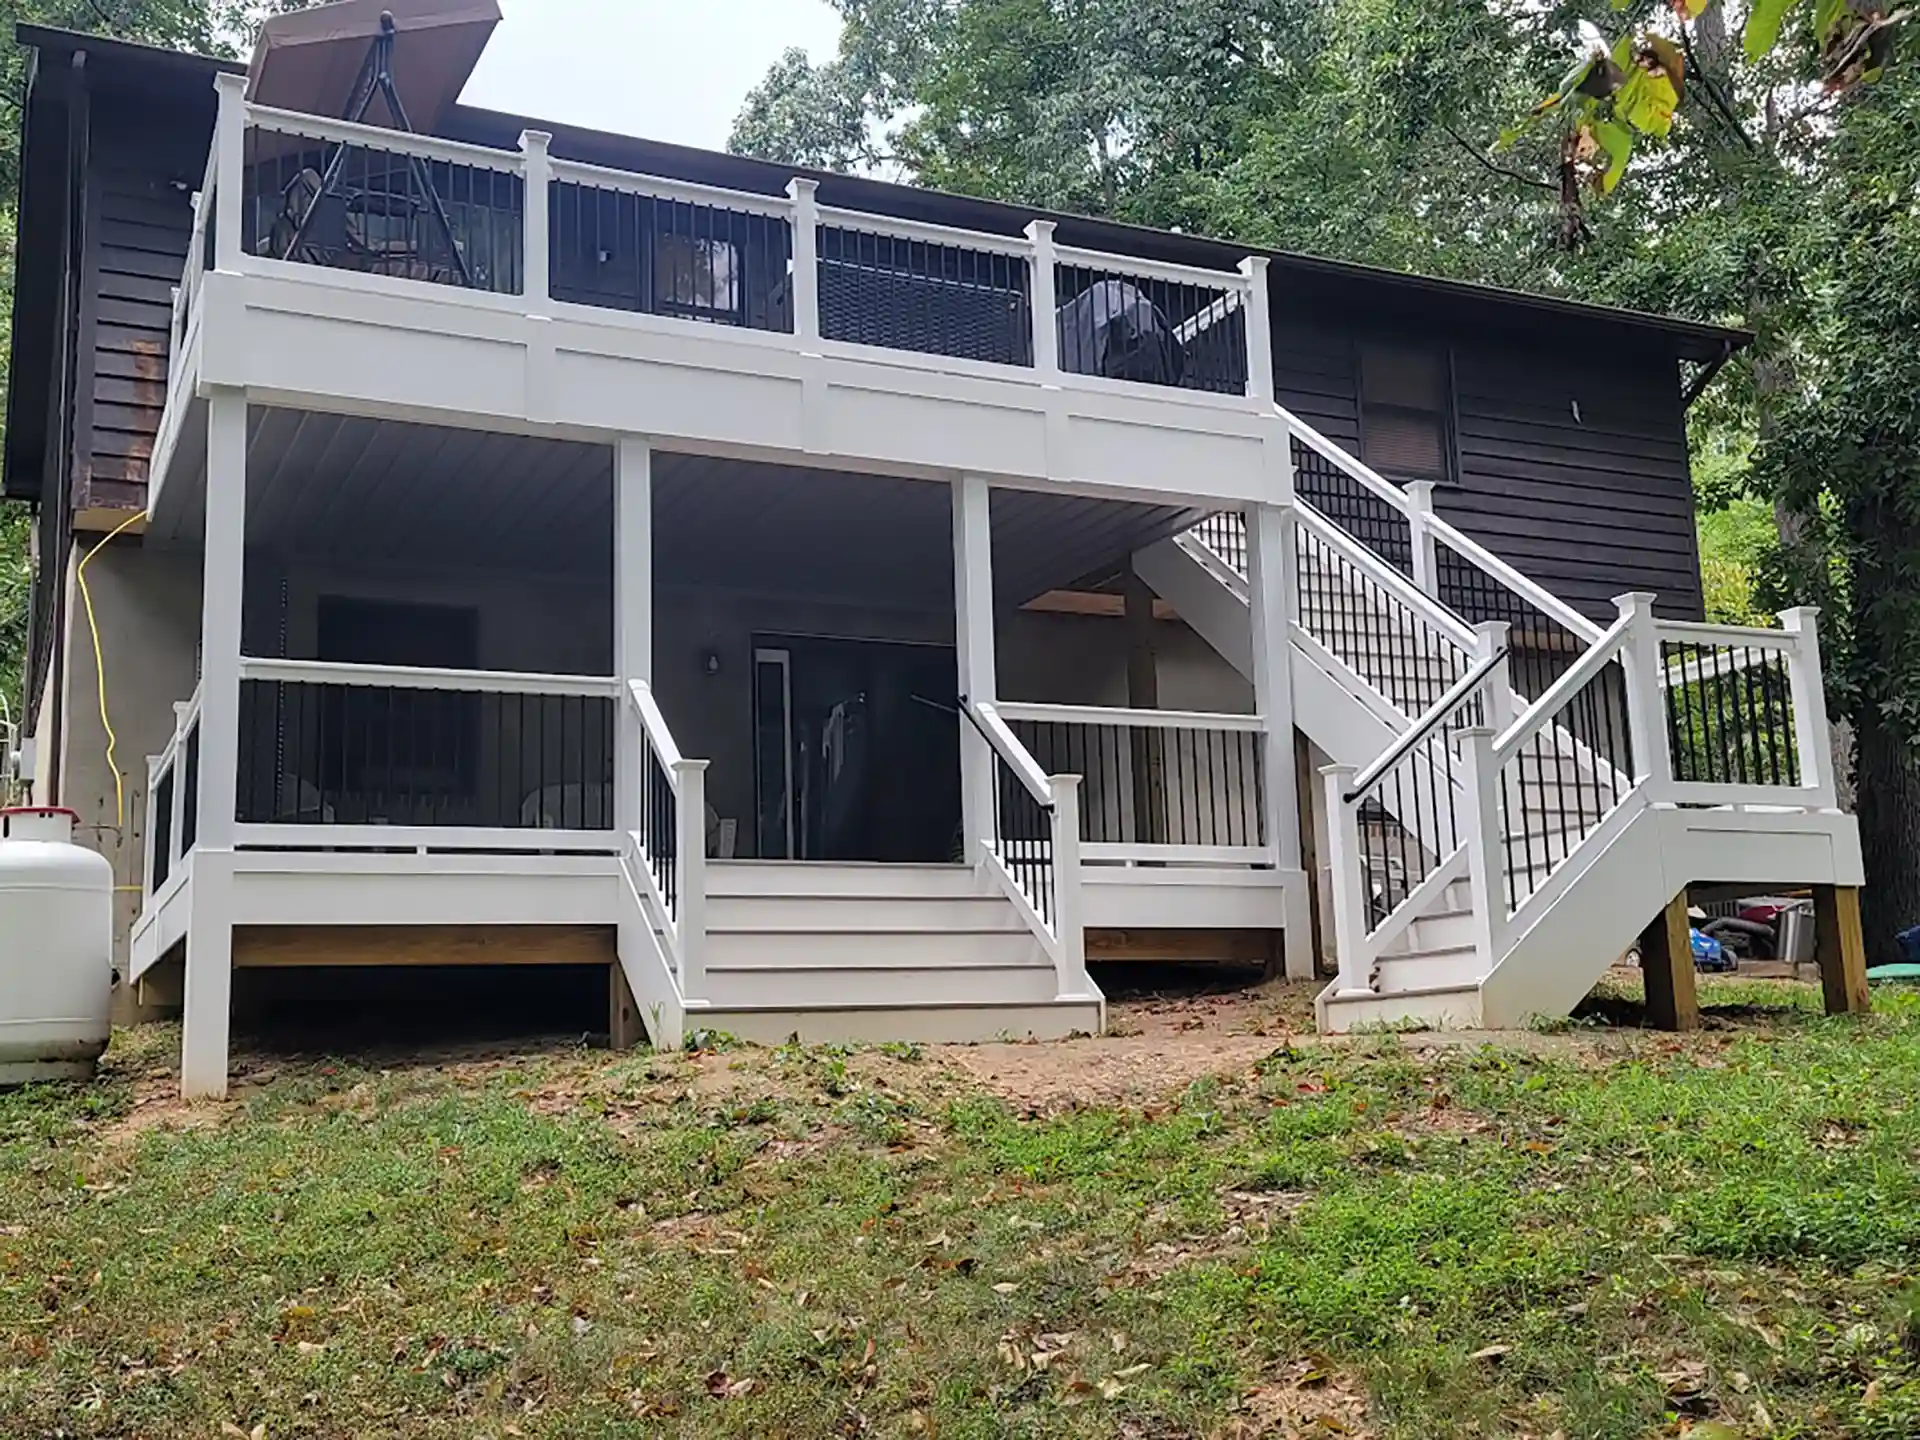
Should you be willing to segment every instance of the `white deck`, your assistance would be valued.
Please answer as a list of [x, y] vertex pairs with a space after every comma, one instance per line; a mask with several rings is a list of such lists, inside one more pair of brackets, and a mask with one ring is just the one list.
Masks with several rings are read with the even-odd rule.
[[[182, 1085], [192, 1094], [224, 1089], [235, 926], [611, 925], [621, 970], [657, 1044], [706, 1026], [754, 1038], [971, 1040], [1099, 1029], [1105, 1003], [1085, 971], [1088, 929], [1278, 929], [1290, 975], [1315, 973], [1293, 743], [1301, 731], [1333, 760], [1321, 800], [1340, 975], [1324, 999], [1325, 1022], [1515, 1020], [1568, 1005], [1677, 887], [1705, 878], [1857, 885], [1858, 837], [1834, 805], [1817, 632], [1811, 612], [1789, 612], [1779, 632], [1657, 623], [1649, 596], [1621, 596], [1621, 622], [1605, 630], [1433, 515], [1430, 486], [1396, 487], [1275, 406], [1264, 261], [1227, 273], [1061, 249], [1040, 221], [1019, 237], [941, 230], [886, 216], [823, 212], [805, 179], [782, 197], [742, 195], [554, 162], [538, 134], [508, 154], [258, 110], [223, 76], [218, 126], [175, 320], [174, 354], [149, 498], [151, 543], [200, 551], [202, 683], [148, 777], [173, 808], [150, 833], [154, 883], [132, 944], [135, 976], [186, 942]], [[924, 699], [954, 714], [960, 757], [959, 866], [744, 865], [709, 857], [708, 709], [670, 726], [656, 695], [656, 455], [776, 463], [778, 487], [835, 489], [863, 475], [939, 484], [950, 519], [954, 693]], [[255, 497], [250, 412], [269, 405], [314, 415], [380, 420], [592, 447], [606, 510], [579, 509], [611, 564], [609, 671], [590, 675], [296, 662], [249, 652], [242, 622], [249, 546], [311, 539], [302, 517], [335, 513], [406, 540], [471, 493], [416, 495], [399, 517], [378, 500], [391, 459], [364, 473], [350, 457]], [[560, 791], [602, 792], [602, 830], [532, 829], [517, 791], [488, 824], [341, 822], [322, 797], [241, 821], [242, 694], [247, 686], [389, 696], [425, 690], [606, 706], [613, 727], [605, 767], [551, 776]], [[1005, 556], [1024, 568], [1086, 500], [1195, 517], [1234, 510], [1229, 526], [1141, 544], [1134, 568], [1247, 680], [1248, 714], [1006, 702], [999, 656]], [[404, 153], [519, 179], [524, 278], [511, 295], [272, 259], [242, 244], [247, 142], [255, 133]], [[783, 227], [781, 324], [716, 323], [557, 301], [547, 205], [567, 185], [754, 216]], [[1004, 363], [823, 339], [821, 232], [836, 229], [1018, 267], [1028, 350]], [[1101, 378], [1062, 364], [1056, 283], [1076, 267], [1211, 297], [1180, 329], [1239, 314], [1234, 394]], [[1738, 777], [1676, 779], [1673, 697], [1759, 655], [1776, 693], [1710, 752], [1740, 760]], [[1531, 701], [1510, 680], [1506, 622], [1456, 611], [1441, 580], [1444, 553], [1517, 618], [1552, 632], [1569, 669]], [[1313, 450], [1390, 526], [1404, 526], [1411, 566], [1390, 563], [1295, 489], [1294, 456]], [[1379, 917], [1359, 820], [1405, 840], [1391, 916]], [[1118, 736], [1106, 771], [1045, 744], [1021, 727]], [[1047, 495], [1021, 519], [1023, 551], [994, 529], [994, 492]], [[1514, 836], [1550, 838], [1557, 853], [1519, 880], [1501, 856]], [[1632, 746], [1604, 747], [1579, 724], [1582, 703], [1627, 727]], [[887, 579], [899, 589], [947, 568], [944, 552]], [[1165, 806], [1176, 792], [1194, 829], [1171, 838]], [[1758, 746], [1776, 761], [1770, 784], [1742, 758]], [[1397, 765], [1418, 777], [1411, 794], [1380, 782]], [[1165, 736], [1207, 736], [1204, 762]], [[500, 466], [483, 509], [515, 488]], [[1662, 645], [1699, 647], [1674, 668]], [[1461, 723], [1459, 683], [1481, 711]], [[888, 524], [869, 515], [878, 558]]]

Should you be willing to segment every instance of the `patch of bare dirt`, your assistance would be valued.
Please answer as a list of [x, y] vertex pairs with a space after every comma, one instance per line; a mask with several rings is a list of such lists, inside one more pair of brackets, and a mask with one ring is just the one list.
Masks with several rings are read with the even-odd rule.
[[1339, 1374], [1319, 1361], [1302, 1360], [1245, 1392], [1237, 1400], [1235, 1415], [1215, 1434], [1214, 1440], [1292, 1440], [1296, 1437], [1349, 1437], [1353, 1440], [1365, 1440], [1374, 1433], [1368, 1426], [1365, 1388], [1355, 1379]]
[[1107, 1035], [1056, 1042], [999, 1043], [936, 1047], [937, 1060], [985, 1089], [1038, 1113], [1087, 1105], [1148, 1104], [1162, 1101], [1202, 1079], [1246, 1070], [1282, 1046], [1313, 1033], [1312, 1001], [1319, 984], [1275, 984], [1248, 990], [1192, 995], [1148, 994], [1112, 1000]]

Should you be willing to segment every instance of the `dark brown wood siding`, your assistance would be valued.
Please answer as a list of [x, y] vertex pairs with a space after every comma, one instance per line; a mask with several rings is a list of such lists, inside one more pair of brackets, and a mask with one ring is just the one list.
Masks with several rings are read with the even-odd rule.
[[1687, 440], [1677, 365], [1671, 359], [1627, 356], [1575, 359], [1561, 353], [1457, 346], [1454, 350], [1456, 485], [1436, 493], [1436, 505], [1447, 518], [1546, 587], [1595, 618], [1613, 617], [1612, 597], [1627, 591], [1652, 591], [1665, 615], [1697, 619], [1702, 601]]
[[166, 395], [172, 294], [182, 275], [192, 227], [191, 195], [205, 162], [208, 139], [185, 115], [102, 108], [95, 115], [88, 181], [88, 221], [81, 330], [83, 375], [75, 428], [86, 437], [84, 493], [76, 498], [82, 508], [133, 507], [143, 504], [149, 465]]
[[[1436, 505], [1444, 518], [1595, 619], [1613, 617], [1612, 596], [1632, 590], [1653, 591], [1663, 614], [1698, 618], [1702, 604], [1686, 434], [1676, 362], [1660, 355], [1582, 358], [1495, 341], [1413, 334], [1396, 326], [1390, 338], [1448, 346], [1452, 360], [1455, 480], [1436, 491]], [[1355, 343], [1365, 320], [1276, 319], [1274, 330], [1276, 389], [1281, 404], [1343, 447], [1357, 454], [1361, 428]]]

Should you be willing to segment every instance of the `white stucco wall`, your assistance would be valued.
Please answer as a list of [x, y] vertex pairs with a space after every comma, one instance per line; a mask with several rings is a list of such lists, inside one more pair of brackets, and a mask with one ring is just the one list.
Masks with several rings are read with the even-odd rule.
[[[116, 880], [115, 929], [116, 958], [124, 962], [128, 932], [139, 911], [147, 821], [146, 758], [164, 749], [173, 732], [173, 702], [186, 700], [194, 689], [199, 628], [200, 577], [197, 557], [145, 547], [136, 539], [122, 536], [102, 549], [87, 566], [86, 577], [99, 630], [107, 709], [116, 740], [114, 765], [109, 767], [93, 641], [77, 582], [77, 564], [85, 549], [76, 550], [69, 572], [68, 629], [63, 676], [60, 802], [80, 813], [79, 838], [113, 862]], [[51, 706], [43, 702], [39, 720], [43, 766], [51, 767]], [[114, 771], [123, 779], [124, 813], [116, 812]], [[37, 798], [49, 794], [44, 777], [35, 785]]]

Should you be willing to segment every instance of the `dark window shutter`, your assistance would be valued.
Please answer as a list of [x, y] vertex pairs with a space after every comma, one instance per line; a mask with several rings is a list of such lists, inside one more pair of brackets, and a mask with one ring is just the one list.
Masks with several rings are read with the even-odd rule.
[[1452, 477], [1447, 436], [1448, 372], [1443, 353], [1414, 347], [1366, 343], [1360, 346], [1362, 421], [1361, 458], [1374, 469], [1392, 478], [1446, 481]]

